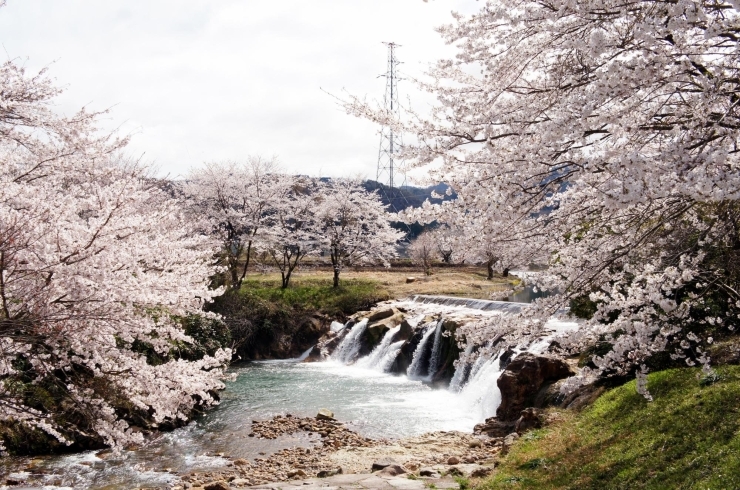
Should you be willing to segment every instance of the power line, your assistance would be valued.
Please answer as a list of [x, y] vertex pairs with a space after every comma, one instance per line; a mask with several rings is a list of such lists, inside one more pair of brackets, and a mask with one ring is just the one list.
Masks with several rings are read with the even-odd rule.
[[[406, 183], [405, 173], [400, 173], [403, 177], [399, 187], [396, 172], [396, 166], [400, 161], [400, 154], [403, 148], [402, 134], [397, 132], [390, 126], [382, 126], [381, 130], [376, 177], [378, 188], [395, 213], [399, 211], [396, 201], [400, 199], [403, 203], [401, 209], [406, 208], [409, 204], [402, 190]], [[384, 98], [384, 108], [395, 120], [400, 120], [400, 105], [397, 100], [399, 95], [398, 88], [398, 67], [401, 63], [396, 56], [396, 48], [401, 46], [392, 42], [387, 42], [388, 55], [387, 72], [381, 77], [386, 77], [386, 88]]]

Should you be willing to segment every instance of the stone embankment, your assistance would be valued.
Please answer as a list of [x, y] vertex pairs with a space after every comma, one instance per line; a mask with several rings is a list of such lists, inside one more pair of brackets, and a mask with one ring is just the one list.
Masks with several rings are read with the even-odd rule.
[[331, 412], [323, 411], [315, 418], [301, 418], [287, 415], [253, 423], [251, 436], [272, 439], [281, 435], [302, 432], [318, 434], [322, 441], [313, 448], [295, 448], [285, 449], [265, 457], [252, 460], [234, 459], [226, 468], [205, 472], [194, 472], [181, 477], [182, 481], [173, 489], [216, 490], [250, 487], [283, 489], [296, 486], [383, 489], [409, 489], [424, 488], [424, 484], [434, 484], [438, 489], [459, 488], [453, 477], [482, 477], [491, 473], [495, 464], [495, 457], [501, 450], [504, 439], [494, 439], [455, 432], [437, 432], [415, 437], [396, 440], [371, 439], [361, 436], [334, 419]]

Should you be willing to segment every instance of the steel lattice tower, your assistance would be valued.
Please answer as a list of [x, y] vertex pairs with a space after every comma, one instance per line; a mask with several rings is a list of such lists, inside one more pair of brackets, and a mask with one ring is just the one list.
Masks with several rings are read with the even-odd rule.
[[[382, 126], [381, 131], [376, 179], [379, 184], [387, 186], [390, 191], [398, 185], [395, 173], [395, 166], [399, 158], [399, 154], [403, 146], [401, 134], [397, 133], [389, 126]], [[398, 90], [397, 86], [398, 78], [397, 68], [400, 63], [396, 57], [395, 50], [399, 45], [391, 42], [387, 43], [388, 51], [387, 73], [383, 75], [386, 79], [386, 88], [384, 98], [384, 107], [391, 115], [398, 119], [400, 115], [400, 106], [398, 102]], [[400, 187], [405, 186], [405, 176], [400, 183]]]

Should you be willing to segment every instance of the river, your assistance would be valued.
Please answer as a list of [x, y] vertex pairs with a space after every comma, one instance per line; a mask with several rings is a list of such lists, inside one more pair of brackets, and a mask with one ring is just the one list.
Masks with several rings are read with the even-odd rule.
[[[469, 367], [464, 382], [454, 380], [450, 388], [432, 388], [421, 380], [383, 372], [380, 361], [346, 365], [336, 360], [308, 363], [296, 360], [255, 362], [231, 366], [235, 379], [227, 383], [220, 405], [188, 426], [153, 437], [141, 448], [116, 454], [92, 451], [70, 455], [33, 459], [3, 458], [7, 471], [31, 465], [33, 471], [12, 474], [34, 488], [57, 488], [126, 489], [138, 486], [163, 486], [176, 481], [178, 473], [220, 467], [229, 463], [227, 457], [252, 459], [291, 446], [312, 446], [319, 436], [298, 435], [269, 440], [249, 436], [252, 420], [261, 420], [288, 413], [298, 416], [314, 416], [321, 407], [331, 409], [337, 418], [364, 436], [378, 438], [395, 438], [442, 430], [472, 431], [474, 425], [495, 414], [500, 398], [496, 382], [500, 371], [497, 358], [486, 358]], [[477, 301], [476, 308], [516, 308], [515, 304]], [[470, 309], [456, 300], [445, 308], [458, 312]], [[444, 308], [440, 305], [419, 304], [424, 310]], [[572, 324], [559, 323], [557, 329], [571, 328]], [[494, 311], [485, 314], [501, 314]]]
[[161, 485], [175, 480], [173, 473], [224, 466], [228, 461], [218, 453], [235, 458], [252, 458], [286, 447], [312, 444], [312, 439], [306, 436], [286, 437], [270, 440], [249, 437], [251, 421], [288, 413], [299, 416], [314, 416], [320, 408], [330, 408], [337, 418], [365, 436], [395, 438], [439, 430], [469, 431], [483, 418], [482, 400], [443, 389], [433, 389], [422, 382], [329, 361], [317, 363], [268, 362], [247, 364], [231, 367], [237, 378], [228, 384], [219, 406], [194, 423], [150, 440], [146, 446], [135, 451], [126, 451], [120, 456], [97, 457], [95, 451], [66, 456], [38, 459], [30, 482], [50, 488], [66, 488], [123, 489], [138, 485]]

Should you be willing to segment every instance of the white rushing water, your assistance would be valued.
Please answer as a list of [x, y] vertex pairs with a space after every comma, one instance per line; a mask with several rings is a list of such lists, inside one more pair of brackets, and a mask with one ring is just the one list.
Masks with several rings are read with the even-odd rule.
[[442, 331], [443, 321], [441, 318], [435, 329], [434, 338], [432, 349], [427, 370], [427, 376], [423, 379], [429, 383], [439, 367], [440, 362], [442, 338]]
[[361, 348], [361, 337], [366, 330], [368, 321], [367, 319], [363, 319], [351, 328], [351, 329], [340, 344], [332, 354], [331, 358], [345, 364], [354, 361]]
[[407, 376], [412, 379], [419, 379], [423, 377], [421, 372], [422, 368], [423, 357], [428, 348], [428, 344], [437, 330], [440, 322], [430, 322], [425, 327], [425, 331], [422, 338], [416, 348], [413, 354], [412, 361], [407, 370]]
[[391, 364], [394, 361], [404, 341], [392, 343], [394, 338], [401, 328], [400, 325], [387, 331], [380, 343], [369, 355], [361, 359], [357, 362], [357, 366], [360, 367], [378, 370], [384, 372], [391, 368], [389, 365], [386, 369], [386, 363], [390, 360]]
[[[449, 387], [450, 391], [457, 392], [461, 390], [463, 384], [467, 379], [473, 367], [468, 363], [461, 363], [463, 364], [456, 369], [452, 379], [451, 379]], [[471, 344], [468, 344], [462, 357], [465, 359], [469, 358], [472, 353], [475, 346]]]
[[446, 307], [455, 307], [465, 309], [487, 311], [496, 311], [504, 313], [519, 313], [525, 304], [512, 302], [452, 297], [433, 295], [415, 295], [411, 297], [410, 302], [422, 304], [427, 304]]
[[[494, 415], [501, 402], [501, 395], [496, 382], [503, 371], [501, 356], [509, 349], [509, 360], [524, 352], [544, 354], [555, 336], [578, 328], [577, 323], [551, 318], [545, 325], [545, 334], [526, 345], [508, 346], [504, 341], [498, 349], [492, 349], [490, 342], [480, 350], [481, 354], [475, 355], [476, 345], [467, 345], [463, 355], [457, 363], [453, 376], [446, 391], [453, 395], [454, 405], [470, 415], [466, 420], [482, 421]], [[524, 304], [507, 302], [437, 296], [417, 295], [408, 300], [399, 302], [394, 305], [421, 314], [437, 313], [442, 315], [439, 319], [427, 323], [421, 327], [421, 337], [416, 346], [404, 378], [409, 381], [431, 382], [441, 366], [443, 329], [445, 318], [465, 318], [470, 315], [496, 322], [496, 317], [520, 312]], [[388, 373], [392, 368], [404, 341], [393, 342], [401, 326], [388, 330], [382, 340], [371, 353], [355, 362], [355, 358], [361, 347], [361, 338], [368, 324], [361, 322], [351, 328], [332, 356], [333, 360], [357, 369], [358, 377], [365, 370]]]

